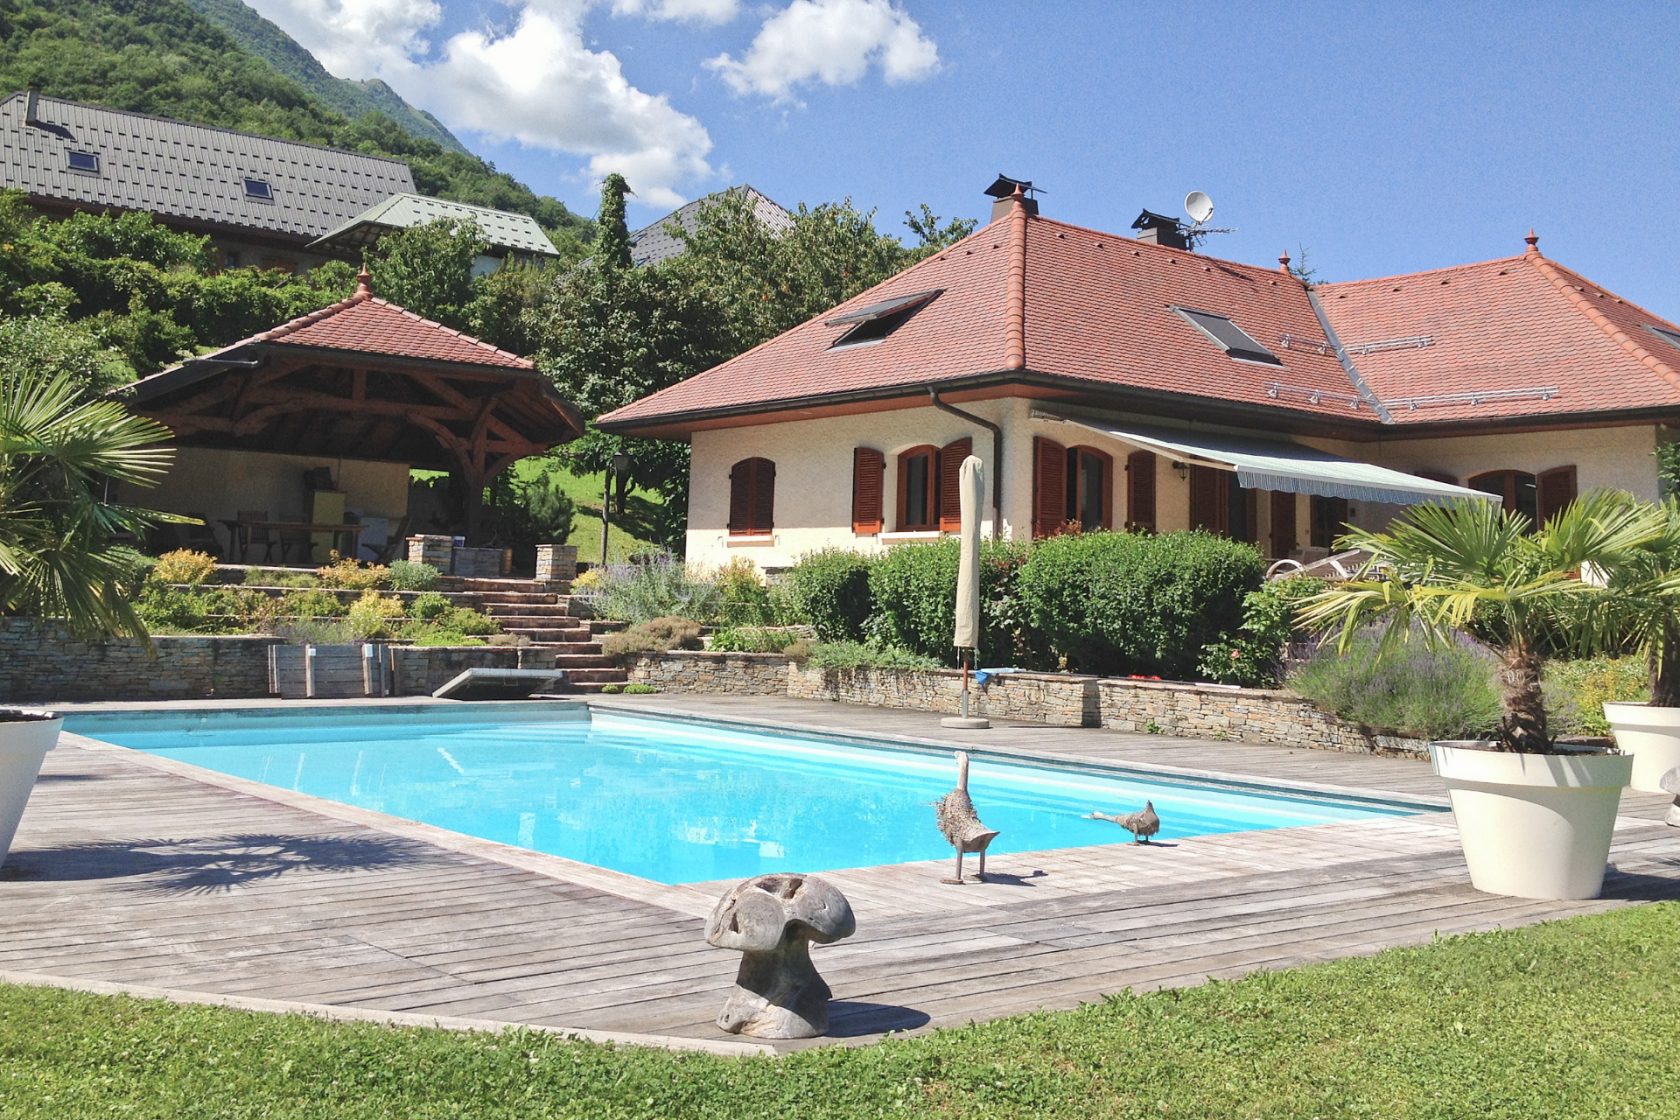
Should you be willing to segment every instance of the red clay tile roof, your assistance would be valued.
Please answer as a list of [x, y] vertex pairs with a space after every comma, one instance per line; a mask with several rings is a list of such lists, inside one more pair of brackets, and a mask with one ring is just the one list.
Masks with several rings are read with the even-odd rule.
[[256, 343], [275, 343], [376, 354], [405, 358], [519, 369], [534, 369], [533, 362], [413, 313], [397, 305], [372, 295], [365, 278], [351, 297], [251, 337], [225, 349]]
[[[1316, 295], [1363, 385], [1337, 359], [1305, 287], [1280, 270], [1239, 264], [1036, 217], [1017, 209], [954, 246], [747, 353], [602, 417], [607, 426], [631, 429], [719, 413], [764, 411], [843, 395], [903, 393], [1017, 369], [1069, 383], [1262, 406], [1375, 426], [1373, 399], [1384, 401], [1394, 424], [1680, 406], [1680, 350], [1645, 328], [1665, 323], [1531, 251], [1523, 256], [1402, 277], [1320, 286]], [[888, 298], [937, 288], [943, 292], [877, 344], [829, 349], [850, 327], [829, 324], [835, 316]], [[1234, 360], [1173, 310], [1175, 306], [1227, 316], [1281, 360], [1278, 366]], [[1428, 346], [1358, 352], [1359, 345], [1428, 336]], [[1420, 397], [1504, 391], [1504, 396], [1479, 402], [1416, 401]], [[1547, 401], [1525, 390], [1557, 389]]]

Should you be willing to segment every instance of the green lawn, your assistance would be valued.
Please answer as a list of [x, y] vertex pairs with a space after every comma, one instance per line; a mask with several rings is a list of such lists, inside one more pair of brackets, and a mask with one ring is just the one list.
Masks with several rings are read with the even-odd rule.
[[[512, 469], [519, 480], [526, 481], [545, 471], [559, 479], [564, 490], [577, 507], [574, 525], [567, 542], [577, 546], [579, 559], [593, 564], [600, 560], [601, 540], [601, 511], [603, 478], [600, 473], [578, 475], [556, 459], [545, 457], [532, 457], [516, 462]], [[649, 527], [656, 512], [662, 504], [660, 496], [650, 491], [637, 491], [628, 496], [626, 515], [622, 519], [615, 510], [609, 526], [608, 555], [611, 561], [622, 561], [636, 551], [653, 547], [653, 533]]]
[[780, 1059], [727, 1059], [571, 1043], [516, 1031], [494, 1036], [386, 1028], [0, 986], [0, 1115], [9, 1119], [108, 1117], [468, 1118], [627, 1117], [809, 1118], [830, 1117], [1492, 1117], [1638, 1118], [1680, 1115], [1680, 904], [1661, 904], [1181, 991], [1119, 998], [1069, 1013], [1035, 1015], [855, 1049], [827, 1048]]

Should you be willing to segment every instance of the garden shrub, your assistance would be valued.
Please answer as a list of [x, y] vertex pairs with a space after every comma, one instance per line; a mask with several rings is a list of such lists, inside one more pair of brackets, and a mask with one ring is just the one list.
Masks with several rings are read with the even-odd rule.
[[779, 586], [785, 590], [789, 607], [795, 617], [813, 627], [818, 638], [824, 641], [860, 641], [864, 636], [864, 625], [872, 610], [869, 581], [871, 561], [860, 553], [838, 548], [828, 548], [806, 554], [784, 573]]
[[691, 570], [680, 560], [666, 553], [608, 566], [597, 585], [589, 589], [585, 597], [598, 616], [607, 619], [638, 623], [660, 618], [679, 617], [708, 623], [717, 617], [721, 594], [715, 584]]
[[293, 589], [307, 589], [321, 586], [321, 581], [313, 572], [295, 571], [258, 573], [250, 569], [245, 569], [246, 573], [245, 582], [263, 586]]
[[136, 612], [151, 633], [160, 634], [201, 632], [206, 626], [208, 611], [206, 598], [191, 590], [182, 589], [159, 581], [146, 586], [134, 604]]
[[1297, 631], [1294, 622], [1295, 613], [1301, 600], [1323, 589], [1325, 582], [1304, 575], [1269, 581], [1244, 598], [1242, 622], [1237, 629], [1205, 647], [1198, 672], [1218, 683], [1260, 688], [1276, 688], [1282, 675], [1284, 652]]
[[1255, 547], [1198, 531], [1152, 535], [1129, 533], [1068, 534], [1039, 541], [1032, 547], [1020, 572], [1020, 593], [1027, 622], [1077, 671], [1110, 675], [1138, 674], [1183, 679], [1193, 673], [1205, 646], [1241, 625], [1244, 595], [1260, 586], [1264, 563]]
[[638, 682], [624, 684], [621, 691], [624, 695], [647, 695], [659, 693], [659, 688], [650, 684]]
[[1543, 671], [1543, 692], [1548, 703], [1548, 719], [1552, 734], [1559, 736], [1607, 736], [1612, 732], [1601, 706], [1606, 702], [1649, 702], [1649, 664], [1643, 656], [1585, 658], [1576, 660], [1548, 660]]
[[810, 633], [802, 628], [770, 627], [739, 627], [722, 629], [713, 634], [708, 648], [714, 651], [725, 652], [773, 653], [783, 651], [797, 642], [808, 639]]
[[389, 585], [389, 569], [384, 566], [363, 564], [350, 557], [341, 558], [334, 550], [329, 564], [315, 570], [320, 586], [352, 590], [369, 590]]
[[438, 569], [429, 564], [404, 560], [396, 560], [389, 565], [387, 578], [389, 585], [393, 590], [404, 591], [425, 592], [435, 587], [441, 577]]
[[[864, 628], [872, 645], [905, 649], [952, 665], [955, 660], [952, 642], [960, 543], [955, 537], [932, 543], [896, 546], [870, 564], [867, 579], [873, 610]], [[980, 580], [982, 660], [994, 664], [1004, 660], [1025, 667], [1039, 667], [1048, 650], [1027, 617], [1020, 595], [1020, 576], [1029, 553], [1024, 545], [1011, 542], [985, 541], [981, 548]]]
[[337, 596], [319, 588], [289, 592], [279, 599], [275, 611], [276, 616], [292, 618], [342, 618], [347, 612], [347, 606]]
[[1325, 640], [1308, 660], [1291, 675], [1288, 684], [1302, 696], [1348, 720], [1382, 730], [1425, 739], [1477, 739], [1494, 733], [1501, 718], [1500, 694], [1496, 681], [1497, 659], [1491, 652], [1463, 637], [1446, 646], [1432, 646], [1417, 635], [1379, 658], [1380, 636], [1372, 630], [1355, 636], [1347, 651], [1338, 653], [1335, 639]]
[[616, 695], [624, 691], [625, 686], [617, 683], [607, 683], [602, 686], [600, 690], [601, 694]]
[[380, 596], [377, 592], [369, 590], [350, 606], [346, 616], [346, 623], [352, 636], [361, 640], [386, 639], [395, 637], [406, 616], [402, 603], [398, 599]]
[[419, 594], [407, 604], [407, 612], [410, 618], [422, 621], [434, 621], [447, 614], [454, 608], [450, 600], [444, 595], [433, 592]]
[[604, 655], [622, 660], [645, 654], [658, 653], [674, 650], [697, 650], [701, 648], [701, 628], [694, 620], [678, 617], [660, 617], [638, 623], [623, 631], [602, 635], [600, 640]]
[[822, 669], [841, 669], [874, 668], [916, 670], [932, 670], [942, 668], [941, 662], [931, 657], [901, 648], [856, 642], [826, 642], [812, 645], [807, 656], [807, 665]]
[[204, 583], [214, 574], [217, 562], [211, 554], [184, 549], [163, 553], [150, 568], [148, 578], [156, 583], [186, 585], [196, 587]]
[[762, 626], [774, 621], [769, 591], [756, 565], [746, 558], [736, 557], [727, 565], [720, 568], [712, 581], [717, 591], [716, 622], [726, 627], [741, 626]]

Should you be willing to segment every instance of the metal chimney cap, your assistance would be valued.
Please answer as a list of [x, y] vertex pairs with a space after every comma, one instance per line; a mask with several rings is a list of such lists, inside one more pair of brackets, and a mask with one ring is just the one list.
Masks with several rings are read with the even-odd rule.
[[1020, 180], [999, 173], [996, 180], [983, 191], [985, 195], [998, 199], [1006, 199], [1013, 196], [1017, 187], [1021, 188], [1024, 193], [1031, 194], [1037, 191], [1031, 180]]

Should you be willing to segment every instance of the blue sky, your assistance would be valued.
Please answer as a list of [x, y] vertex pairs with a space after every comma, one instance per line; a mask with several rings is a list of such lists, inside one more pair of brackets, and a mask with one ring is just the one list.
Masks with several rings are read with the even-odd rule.
[[999, 170], [1043, 185], [1045, 215], [1121, 232], [1143, 206], [1176, 214], [1188, 189], [1206, 190], [1218, 204], [1214, 224], [1237, 227], [1204, 246], [1215, 255], [1268, 265], [1285, 249], [1329, 280], [1381, 275], [1518, 253], [1531, 224], [1545, 253], [1670, 319], [1680, 319], [1680, 207], [1677, 197], [1680, 4], [1266, 4], [951, 3], [906, 0], [251, 0], [343, 77], [378, 76], [439, 117], [477, 151], [538, 189], [592, 214], [599, 175], [622, 167], [639, 195], [630, 220], [650, 222], [678, 201], [746, 181], [785, 205], [850, 198], [898, 233], [902, 211], [925, 201], [943, 216], [985, 214], [981, 190]]

